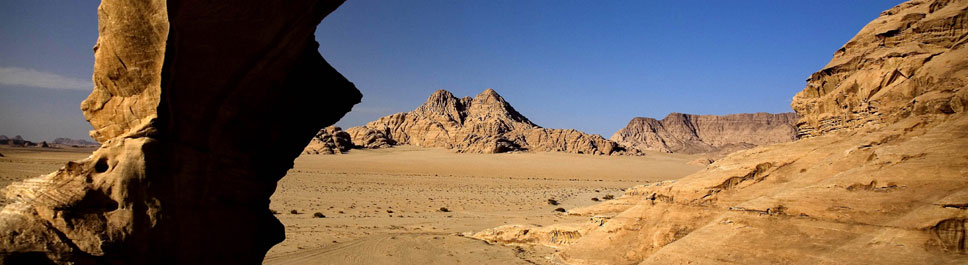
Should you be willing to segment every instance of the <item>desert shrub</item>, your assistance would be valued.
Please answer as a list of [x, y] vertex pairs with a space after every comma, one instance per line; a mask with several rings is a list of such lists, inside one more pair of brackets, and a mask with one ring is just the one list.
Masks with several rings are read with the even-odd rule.
[[600, 201], [600, 199], [596, 197], [591, 198], [592, 201], [597, 201], [595, 202]]
[[607, 200], [615, 199], [614, 198], [614, 196], [610, 194], [608, 195], [606, 195], [602, 197], [602, 199]]
[[292, 214], [298, 214], [298, 211], [294, 209], [289, 212]]
[[391, 213], [391, 214], [395, 212], [391, 210], [386, 210], [387, 213]]
[[557, 208], [553, 211], [558, 212], [565, 212], [567, 211], [563, 208], [559, 207], [560, 208]]
[[557, 201], [553, 199], [548, 199], [547, 201], [549, 205], [557, 205], [559, 204], [558, 201]]
[[442, 207], [438, 209], [440, 210], [438, 211], [443, 212], [450, 212], [450, 210], [449, 209], [445, 207]]
[[320, 212], [315, 212], [313, 215], [314, 218], [325, 218], [326, 216]]

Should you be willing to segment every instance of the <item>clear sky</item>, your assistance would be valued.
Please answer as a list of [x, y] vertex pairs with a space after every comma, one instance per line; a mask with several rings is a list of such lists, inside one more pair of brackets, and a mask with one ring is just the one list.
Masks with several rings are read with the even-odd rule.
[[[722, 1], [551, 1], [349, 0], [321, 24], [316, 32], [322, 55], [362, 91], [365, 99], [337, 125], [345, 127], [357, 126], [385, 115], [412, 110], [437, 89], [448, 89], [458, 96], [473, 96], [487, 88], [495, 89], [520, 112], [539, 125], [551, 128], [574, 128], [608, 137], [635, 116], [662, 118], [668, 113], [721, 114], [748, 112], [788, 112], [791, 97], [805, 86], [805, 79], [830, 61], [832, 54], [882, 11], [898, 4], [899, 0]], [[0, 2], [0, 134], [11, 136], [19, 134], [30, 140], [49, 140], [57, 137], [86, 138], [90, 128], [77, 107], [90, 91], [93, 54], [91, 49], [97, 37], [96, 0], [56, 1], [13, 0]]]

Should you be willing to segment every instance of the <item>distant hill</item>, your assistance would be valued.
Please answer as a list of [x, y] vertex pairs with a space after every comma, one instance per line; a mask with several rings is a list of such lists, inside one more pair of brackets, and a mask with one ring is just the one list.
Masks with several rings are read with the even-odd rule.
[[796, 137], [796, 127], [797, 115], [793, 112], [776, 114], [764, 113], [717, 115], [698, 115], [678, 113], [671, 113], [661, 120], [651, 118], [639, 117], [632, 119], [626, 127], [616, 132], [610, 139], [619, 143], [642, 150], [649, 150], [674, 153], [717, 153], [724, 154], [757, 146], [794, 141]]
[[10, 138], [4, 135], [0, 135], [0, 145], [5, 145], [29, 147], [35, 146], [46, 147], [67, 146], [88, 147], [99, 146], [100, 144], [90, 141], [81, 139], [57, 138], [50, 142], [46, 141], [36, 142], [25, 140], [21, 135], [17, 135], [12, 138]]
[[61, 138], [56, 138], [53, 142], [53, 143], [58, 145], [77, 146], [99, 146], [99, 144], [95, 142], [90, 141], [81, 139]]
[[0, 145], [22, 146], [26, 147], [29, 146], [37, 146], [37, 144], [33, 142], [25, 140], [22, 136], [18, 135], [17, 135], [12, 138], [8, 138], [8, 137], [4, 135], [0, 135]]
[[515, 151], [561, 152], [583, 154], [610, 155], [636, 155], [642, 153], [637, 151], [629, 151], [621, 145], [597, 135], [586, 133], [572, 129], [550, 129], [540, 127], [518, 112], [493, 89], [488, 89], [474, 97], [457, 98], [447, 90], [438, 90], [429, 97], [426, 102], [411, 112], [399, 113], [380, 118], [363, 126], [350, 128], [346, 130], [350, 135], [353, 143], [366, 148], [379, 148], [402, 144], [426, 147], [442, 147], [468, 153], [499, 153]]

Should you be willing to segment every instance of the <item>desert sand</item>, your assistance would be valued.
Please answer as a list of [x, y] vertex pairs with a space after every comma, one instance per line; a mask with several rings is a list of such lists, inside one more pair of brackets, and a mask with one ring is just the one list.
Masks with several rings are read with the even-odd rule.
[[[687, 155], [651, 153], [644, 157], [616, 157], [553, 153], [468, 154], [445, 149], [402, 146], [388, 149], [356, 150], [340, 155], [303, 155], [296, 159], [294, 168], [280, 181], [270, 207], [285, 226], [287, 239], [270, 250], [264, 264], [526, 264], [530, 262], [543, 263], [555, 250], [539, 246], [522, 248], [493, 245], [463, 236], [487, 228], [509, 224], [547, 224], [582, 221], [588, 218], [554, 212], [556, 208], [570, 209], [592, 205], [607, 195], [618, 197], [628, 188], [640, 184], [680, 178], [702, 168], [687, 163], [695, 158]], [[313, 217], [316, 212], [322, 213], [326, 218]], [[548, 199], [557, 201], [558, 205], [550, 205]]]
[[[609, 195], [619, 198], [626, 189], [637, 185], [681, 178], [703, 168], [687, 163], [695, 159], [693, 155], [650, 153], [643, 157], [620, 156], [600, 156], [542, 152], [529, 153], [481, 154], [457, 153], [448, 149], [399, 146], [394, 148], [353, 150], [342, 155], [320, 155], [304, 154], [295, 160], [294, 168], [279, 182], [270, 207], [285, 226], [286, 240], [271, 249], [264, 264], [517, 264], [546, 263], [555, 249], [541, 246], [523, 247], [496, 245], [468, 237], [471, 233], [506, 224], [547, 224], [584, 222], [587, 218], [553, 211], [559, 207], [567, 210], [594, 205]], [[51, 172], [63, 167], [66, 161], [85, 159], [93, 148], [68, 148], [60, 149], [0, 147], [0, 180], [2, 185]], [[325, 218], [313, 217], [316, 212], [323, 214]], [[558, 205], [550, 205], [548, 199], [557, 201]]]
[[88, 157], [97, 147], [80, 147], [50, 148], [28, 147], [13, 147], [6, 145], [0, 145], [0, 182], [0, 186], [6, 186], [15, 181], [19, 181], [31, 177], [47, 174], [64, 166], [65, 162], [69, 161], [78, 160]]

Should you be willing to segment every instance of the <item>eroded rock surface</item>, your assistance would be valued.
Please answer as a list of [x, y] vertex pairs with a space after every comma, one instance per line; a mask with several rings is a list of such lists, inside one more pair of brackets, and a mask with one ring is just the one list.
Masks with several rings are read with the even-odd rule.
[[883, 12], [881, 16], [866, 26], [852, 39], [834, 53], [834, 57], [824, 68], [810, 76], [806, 88], [795, 96], [791, 105], [800, 116], [798, 126], [799, 134], [806, 137], [823, 135], [828, 132], [847, 129], [884, 126], [908, 117], [929, 114], [949, 114], [963, 112], [968, 106], [968, 93], [963, 89], [968, 83], [968, 64], [964, 60], [968, 53], [964, 47], [968, 30], [968, 18], [963, 10], [964, 0], [946, 0], [942, 1], [909, 1]]
[[319, 129], [338, 121], [362, 97], [354, 86], [321, 58], [313, 35], [317, 24], [343, 1], [291, 1], [269, 4], [259, 1], [149, 1], [103, 0], [99, 8], [99, 36], [95, 51], [94, 92], [80, 107], [95, 129], [90, 134], [103, 145], [87, 159], [69, 163], [58, 172], [12, 184], [3, 191], [12, 202], [0, 211], [0, 263], [125, 264], [259, 264], [270, 247], [284, 239], [283, 227], [267, 208], [275, 186]]
[[[592, 217], [578, 240], [560, 247], [555, 261], [571, 264], [967, 264], [965, 228], [968, 215], [968, 116], [964, 104], [968, 62], [965, 27], [968, 1], [918, 0], [903, 3], [883, 13], [836, 53], [830, 65], [811, 77], [806, 88], [795, 97], [792, 105], [799, 115], [798, 131], [805, 139], [738, 151], [683, 179], [643, 185], [628, 189], [623, 197], [590, 207], [569, 210], [569, 214]], [[518, 227], [506, 226], [478, 235], [481, 239], [514, 244]]]
[[632, 119], [626, 127], [616, 132], [610, 139], [624, 145], [642, 150], [649, 150], [673, 153], [719, 153], [726, 154], [735, 151], [763, 145], [795, 141], [796, 131], [795, 127], [796, 113], [783, 113], [777, 114], [763, 113], [719, 115], [697, 115], [677, 113], [671, 113], [661, 120], [650, 118], [639, 117]]
[[340, 127], [330, 126], [319, 131], [305, 148], [303, 152], [305, 154], [341, 154], [347, 152], [354, 147], [349, 134], [341, 129]]
[[346, 129], [356, 145], [371, 148], [385, 147], [400, 144], [406, 144], [425, 147], [441, 147], [469, 153], [500, 153], [514, 151], [565, 152], [572, 153], [606, 155], [641, 154], [636, 151], [628, 151], [622, 146], [597, 135], [592, 135], [571, 129], [549, 129], [538, 126], [517, 111], [492, 89], [488, 89], [473, 98], [469, 97], [458, 98], [445, 90], [439, 90], [432, 94], [425, 103], [413, 111], [386, 116], [362, 126]]

